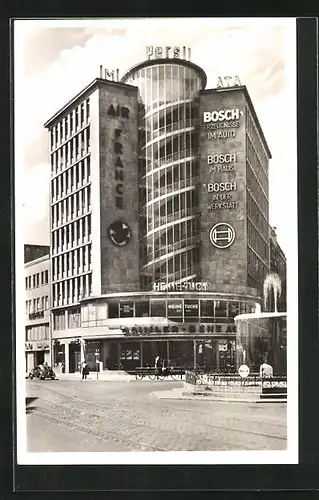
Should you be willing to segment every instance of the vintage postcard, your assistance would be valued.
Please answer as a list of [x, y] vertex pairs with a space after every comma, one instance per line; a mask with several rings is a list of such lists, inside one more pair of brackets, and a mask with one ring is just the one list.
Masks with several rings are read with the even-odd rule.
[[15, 20], [14, 25], [14, 51], [15, 151], [17, 459], [19, 464], [298, 464], [298, 326], [296, 71], [296, 20], [291, 18], [120, 19], [96, 20]]

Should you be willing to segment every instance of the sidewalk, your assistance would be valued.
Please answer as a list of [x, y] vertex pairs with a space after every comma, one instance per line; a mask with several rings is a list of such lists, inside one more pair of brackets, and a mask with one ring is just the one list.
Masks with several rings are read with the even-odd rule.
[[219, 393], [214, 393], [210, 395], [206, 395], [196, 394], [189, 391], [185, 391], [185, 388], [172, 388], [174, 389], [163, 391], [155, 391], [151, 394], [159, 399], [178, 400], [208, 401], [212, 402], [213, 401], [232, 403], [287, 403], [287, 399], [274, 399], [276, 398], [268, 399], [262, 399], [255, 394], [250, 394], [244, 395], [241, 393], [225, 394]]
[[[86, 380], [87, 381], [99, 381], [103, 382], [107, 381], [110, 382], [114, 381], [118, 382], [120, 381], [127, 382], [133, 382], [131, 381], [141, 382], [146, 381], [151, 382], [151, 381], [147, 376], [140, 380], [136, 380], [135, 374], [129, 374], [124, 371], [120, 371], [106, 370], [98, 373], [98, 377], [96, 372], [90, 372]], [[72, 373], [60, 373], [56, 372], [56, 380], [82, 380], [82, 376], [80, 372]], [[170, 376], [164, 379], [165, 382], [169, 381], [174, 382], [181, 382], [181, 379], [177, 380], [173, 380]], [[158, 383], [163, 381], [160, 379], [158, 380], [151, 380]], [[26, 373], [26, 378], [28, 376]], [[184, 375], [183, 380], [184, 382]]]

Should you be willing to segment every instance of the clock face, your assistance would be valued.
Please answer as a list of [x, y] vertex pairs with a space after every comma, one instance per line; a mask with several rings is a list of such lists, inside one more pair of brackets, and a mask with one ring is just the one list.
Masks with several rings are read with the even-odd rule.
[[132, 234], [130, 227], [124, 222], [122, 221], [117, 221], [112, 223], [111, 223], [108, 229], [108, 234], [110, 239], [112, 243], [118, 246], [124, 246], [130, 241]]

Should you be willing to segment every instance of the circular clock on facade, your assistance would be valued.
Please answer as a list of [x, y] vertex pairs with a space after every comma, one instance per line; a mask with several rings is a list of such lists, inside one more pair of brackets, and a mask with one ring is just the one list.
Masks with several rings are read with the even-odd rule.
[[111, 223], [108, 229], [108, 236], [112, 243], [118, 246], [124, 246], [130, 241], [132, 234], [132, 232], [128, 224], [122, 221], [116, 221], [112, 223]]

